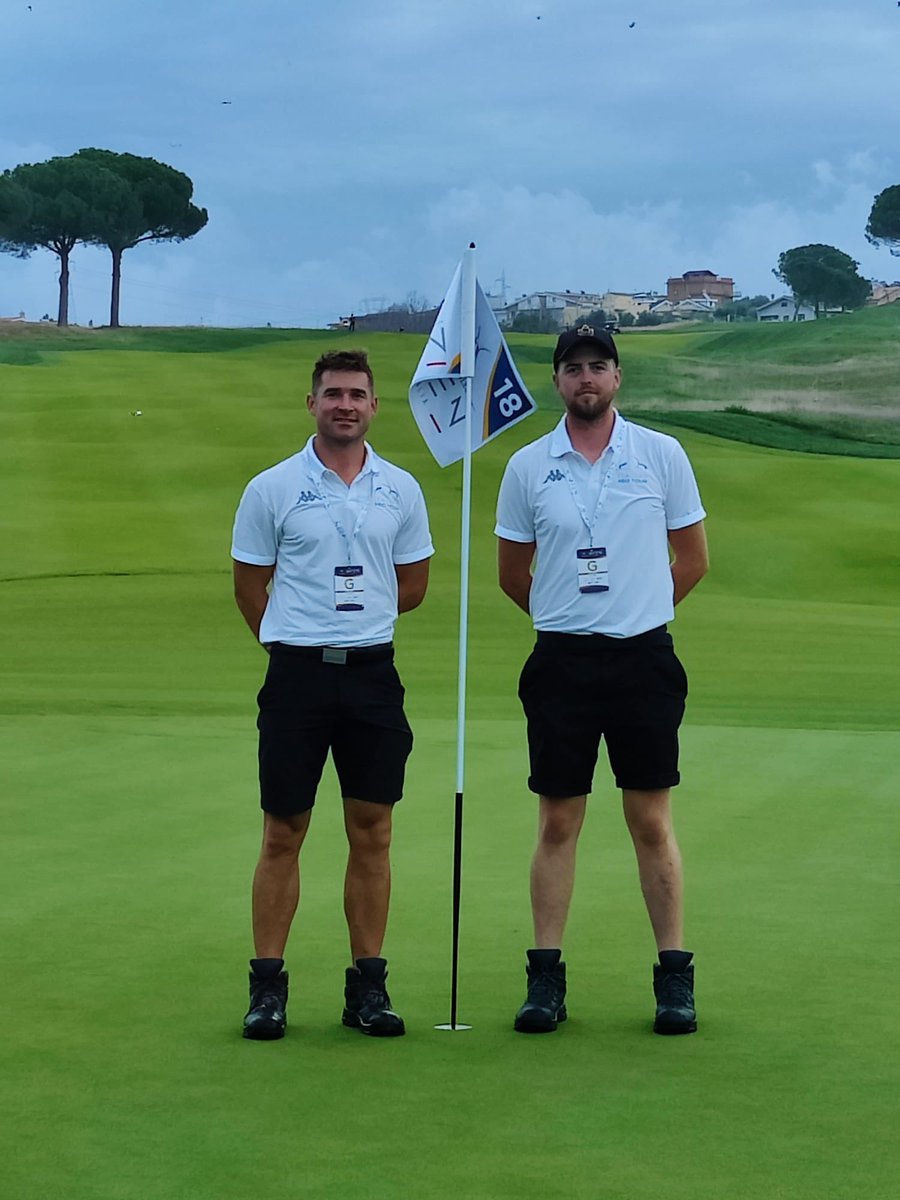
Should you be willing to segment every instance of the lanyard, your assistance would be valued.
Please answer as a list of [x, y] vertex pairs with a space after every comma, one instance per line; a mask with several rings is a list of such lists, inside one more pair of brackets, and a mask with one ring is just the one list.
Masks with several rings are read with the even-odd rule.
[[310, 472], [309, 479], [313, 487], [319, 494], [328, 516], [338, 534], [344, 542], [347, 552], [347, 564], [352, 565], [353, 550], [354, 544], [363, 527], [369, 511], [371, 500], [374, 490], [374, 471], [370, 471], [370, 484], [368, 497], [359, 512], [353, 529], [349, 536], [342, 521], [335, 514], [328, 496], [324, 477], [320, 477], [318, 485]]
[[604, 451], [607, 462], [603, 472], [600, 490], [593, 518], [589, 518], [582, 498], [568, 462], [565, 460], [565, 473], [572, 497], [590, 539], [590, 547], [594, 546], [594, 531], [606, 497], [611, 469], [615, 460], [620, 456], [624, 440], [624, 424], [618, 419], [619, 428], [615, 442]]

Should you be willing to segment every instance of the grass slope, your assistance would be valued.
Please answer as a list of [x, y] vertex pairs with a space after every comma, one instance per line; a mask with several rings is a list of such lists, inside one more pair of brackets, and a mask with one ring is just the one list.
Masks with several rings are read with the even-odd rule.
[[[5, 1103], [0, 1134], [0, 1193], [16, 1200], [244, 1200], [268, 1193], [324, 1200], [363, 1189], [376, 1197], [518, 1197], [532, 1187], [555, 1197], [878, 1200], [893, 1194], [893, 993], [888, 980], [896, 958], [887, 920], [896, 866], [895, 778], [900, 745], [899, 464], [790, 453], [684, 432], [708, 510], [713, 572], [679, 612], [675, 639], [692, 677], [677, 820], [688, 869], [688, 927], [697, 958], [701, 1031], [694, 1039], [655, 1039], [649, 1031], [652, 947], [617, 797], [602, 765], [585, 830], [567, 947], [572, 1020], [552, 1038], [516, 1038], [509, 1025], [522, 994], [524, 949], [530, 942], [527, 881], [536, 807], [525, 789], [525, 745], [514, 683], [532, 639], [528, 623], [496, 589], [491, 510], [507, 455], [555, 422], [544, 339], [515, 339], [515, 355], [546, 407], [479, 453], [474, 470], [465, 848], [460, 1009], [472, 1032], [440, 1035], [430, 1027], [448, 1018], [451, 825], [454, 786], [460, 470], [436, 468], [415, 431], [404, 394], [423, 339], [369, 336], [382, 401], [373, 444], [421, 478], [438, 548], [427, 603], [398, 623], [398, 653], [417, 741], [396, 832], [394, 902], [389, 942], [392, 993], [411, 1030], [400, 1043], [369, 1042], [338, 1024], [345, 941], [340, 897], [343, 849], [334, 777], [329, 767], [304, 860], [304, 899], [291, 944], [291, 1032], [283, 1044], [256, 1046], [239, 1039], [249, 941], [248, 888], [256, 847], [254, 696], [264, 664], [233, 607], [227, 554], [234, 506], [248, 477], [295, 449], [310, 431], [302, 401], [313, 359], [341, 334], [236, 341], [204, 331], [207, 348], [152, 349], [136, 333], [131, 351], [48, 352], [32, 366], [0, 365], [0, 748], [6, 780], [0, 894]], [[623, 343], [631, 364], [681, 344], [695, 356], [705, 333]]]

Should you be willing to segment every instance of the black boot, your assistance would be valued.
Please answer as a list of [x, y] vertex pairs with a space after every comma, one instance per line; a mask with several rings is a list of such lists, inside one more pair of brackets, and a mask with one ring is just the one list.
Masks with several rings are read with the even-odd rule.
[[514, 1025], [516, 1031], [532, 1033], [552, 1032], [568, 1018], [565, 1004], [566, 984], [566, 972], [565, 963], [561, 961], [561, 951], [554, 949], [533, 949], [527, 951], [527, 963], [526, 972], [528, 983], [527, 999], [516, 1015]]
[[[243, 1023], [243, 1037], [255, 1040], [275, 1040], [283, 1037], [286, 1029], [286, 1008], [288, 996], [288, 973], [283, 970], [270, 971], [260, 976], [254, 968], [249, 975], [250, 991], [250, 1006]], [[258, 961], [268, 960], [253, 960], [252, 967]]]
[[[654, 992], [657, 1004], [653, 1028], [656, 1033], [667, 1035], [684, 1034], [696, 1031], [697, 1025], [694, 997], [694, 966], [690, 962], [690, 954], [682, 951], [685, 962], [676, 966], [669, 964], [654, 964]], [[661, 952], [662, 957], [673, 952]]]
[[365, 1034], [378, 1037], [402, 1036], [405, 1032], [404, 1021], [393, 1009], [386, 988], [386, 959], [373, 957], [356, 959], [356, 967], [346, 969], [345, 1004], [341, 1022], [346, 1026], [356, 1028]]

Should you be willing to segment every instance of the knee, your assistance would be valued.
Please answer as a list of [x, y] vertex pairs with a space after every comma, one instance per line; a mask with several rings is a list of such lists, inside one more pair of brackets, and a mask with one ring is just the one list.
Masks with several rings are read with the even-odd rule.
[[296, 858], [299, 853], [306, 831], [306, 822], [302, 823], [302, 827], [297, 827], [297, 823], [267, 818], [264, 827], [262, 845], [262, 856], [269, 859]]
[[628, 819], [629, 830], [633, 839], [640, 844], [649, 848], [665, 846], [674, 835], [669, 812], [652, 810], [629, 814]]
[[565, 845], [577, 839], [582, 823], [582, 817], [580, 812], [576, 812], [564, 805], [556, 805], [542, 813], [540, 822], [539, 839], [542, 844], [549, 847], [557, 847]]
[[348, 822], [347, 829], [348, 842], [352, 853], [373, 857], [384, 856], [390, 849], [392, 828], [390, 809], [372, 815], [367, 819]]
[[631, 836], [635, 843], [648, 848], [662, 847], [672, 842], [674, 838], [669, 790], [654, 792], [623, 792], [624, 813]]

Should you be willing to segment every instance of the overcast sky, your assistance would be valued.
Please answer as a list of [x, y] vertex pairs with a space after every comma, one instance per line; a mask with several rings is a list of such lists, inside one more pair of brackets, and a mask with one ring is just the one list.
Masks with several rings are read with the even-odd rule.
[[[4, 0], [0, 55], [0, 169], [94, 146], [158, 158], [192, 177], [195, 202], [209, 210], [209, 225], [189, 243], [138, 247], [124, 256], [121, 318], [124, 324], [319, 325], [417, 294], [437, 304], [467, 243], [476, 241], [479, 281], [492, 292], [504, 276], [509, 299], [536, 289], [664, 290], [667, 276], [698, 268], [732, 276], [744, 295], [782, 291], [771, 272], [782, 250], [812, 242], [831, 243], [858, 260], [864, 276], [890, 280], [900, 277], [900, 260], [867, 244], [863, 232], [874, 194], [900, 181], [900, 5], [892, 0], [316, 0]], [[25, 262], [0, 254], [0, 315], [56, 313], [57, 259], [40, 250]], [[108, 320], [108, 252], [79, 248], [73, 254], [70, 317], [81, 324]]]

